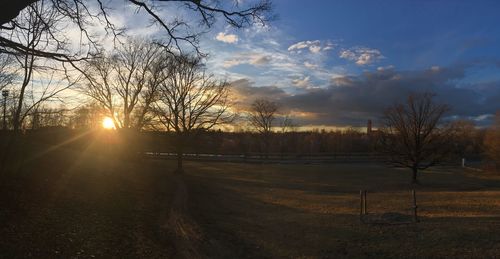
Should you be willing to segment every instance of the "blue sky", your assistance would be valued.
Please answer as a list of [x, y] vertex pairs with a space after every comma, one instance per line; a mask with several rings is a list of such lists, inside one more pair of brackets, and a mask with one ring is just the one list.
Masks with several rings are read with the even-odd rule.
[[381, 64], [391, 64], [402, 69], [419, 69], [436, 65], [445, 66], [459, 61], [474, 58], [492, 57], [499, 58], [498, 46], [500, 42], [500, 31], [498, 14], [500, 6], [498, 1], [356, 1], [324, 1], [320, 4], [312, 4], [305, 6], [301, 1], [276, 1], [276, 10], [282, 18], [275, 24], [297, 39], [311, 39], [315, 38], [332, 39], [339, 39], [349, 45], [363, 45], [378, 49], [387, 57]]
[[[448, 117], [470, 119], [482, 126], [490, 124], [493, 114], [500, 109], [500, 23], [500, 1], [433, 1], [429, 0], [413, 1], [334, 0], [314, 1], [274, 0], [274, 12], [279, 18], [264, 27], [257, 25], [243, 29], [234, 29], [220, 22], [203, 35], [200, 45], [202, 51], [209, 54], [207, 69], [220, 77], [232, 82], [235, 104], [243, 110], [256, 98], [267, 98], [277, 101], [281, 106], [281, 114], [289, 114], [300, 124], [306, 126], [363, 126], [368, 118], [377, 121], [385, 107], [397, 101], [402, 101], [410, 92], [431, 91], [437, 94], [437, 101], [449, 104], [452, 109]], [[162, 30], [157, 29], [144, 29], [138, 25], [141, 16], [118, 16], [117, 20], [131, 28], [131, 35], [150, 37], [161, 37]], [[172, 11], [189, 21], [193, 15], [166, 7], [164, 11], [165, 16], [172, 16]], [[253, 0], [240, 0], [243, 5]]]

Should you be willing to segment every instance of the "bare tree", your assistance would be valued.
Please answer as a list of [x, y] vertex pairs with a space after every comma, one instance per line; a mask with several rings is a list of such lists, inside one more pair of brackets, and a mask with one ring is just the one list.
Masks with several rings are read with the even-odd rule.
[[[161, 70], [168, 65], [164, 65], [170, 54], [164, 53], [163, 49], [156, 45], [149, 42], [133, 39], [121, 45], [115, 52], [106, 54], [101, 57], [89, 61], [87, 66], [83, 71], [87, 84], [82, 88], [83, 92], [96, 101], [107, 111], [109, 117], [113, 119], [114, 123], [117, 128], [141, 128], [147, 111], [154, 100], [155, 93], [159, 84], [159, 80], [163, 80]], [[134, 112], [137, 114], [135, 123], [132, 121]]]
[[5, 87], [13, 82], [15, 75], [14, 71], [12, 69], [13, 60], [11, 56], [4, 54], [0, 53], [0, 90], [1, 90]]
[[497, 170], [500, 170], [500, 111], [496, 113], [495, 119], [495, 123], [487, 130], [486, 135], [484, 140], [484, 144], [486, 155], [491, 159], [492, 159], [495, 164]]
[[29, 123], [32, 130], [37, 129], [49, 127], [63, 127], [68, 125], [68, 120], [67, 112], [69, 111], [62, 106], [58, 107], [51, 107], [43, 105], [36, 107], [31, 114]]
[[155, 109], [159, 119], [167, 129], [173, 130], [176, 134], [177, 172], [183, 172], [183, 155], [185, 146], [189, 138], [193, 137], [196, 133], [210, 129], [218, 125], [230, 122], [233, 117], [228, 111], [229, 105], [229, 84], [224, 81], [218, 81], [211, 75], [206, 74], [205, 69], [200, 59], [195, 57], [183, 55], [176, 57], [168, 72], [169, 76], [160, 85], [158, 102]]
[[[115, 39], [124, 33], [124, 28], [115, 27], [110, 18], [114, 6], [111, 1], [94, 0], [90, 1], [82, 0], [17, 0], [5, 2], [0, 10], [0, 52], [15, 53], [26, 53], [32, 55], [46, 57], [65, 62], [72, 62], [88, 58], [94, 52], [100, 48], [99, 39], [100, 35], [91, 33], [95, 25], [100, 25], [106, 35], [111, 35]], [[244, 3], [215, 0], [202, 1], [198, 0], [167, 0], [151, 1], [127, 0], [120, 5], [128, 4], [137, 7], [136, 12], [150, 17], [153, 24], [164, 30], [164, 34], [160, 43], [169, 50], [173, 48], [180, 51], [188, 45], [200, 53], [198, 46], [200, 34], [207, 28], [212, 27], [218, 17], [222, 17], [227, 24], [239, 28], [258, 22], [263, 24], [273, 18], [270, 14], [271, 6], [270, 0], [248, 1]], [[45, 1], [54, 12], [62, 16], [61, 24], [67, 27], [76, 27], [81, 34], [80, 41], [80, 50], [72, 50], [66, 46], [71, 41], [60, 27], [52, 26], [50, 19], [42, 19], [42, 23], [47, 24], [50, 33], [47, 40], [57, 47], [49, 50], [29, 47], [13, 38], [9, 37], [8, 33], [1, 33], [11, 31], [23, 26], [17, 23], [15, 19], [21, 11], [41, 1]], [[198, 22], [196, 27], [179, 17], [162, 17], [161, 10], [166, 8], [180, 8], [189, 13], [190, 17], [195, 17]], [[193, 30], [197, 27], [201, 30]]]
[[101, 106], [94, 102], [87, 102], [83, 105], [74, 109], [70, 115], [69, 122], [69, 126], [74, 129], [90, 129], [100, 127], [102, 120], [103, 113]]
[[481, 152], [480, 148], [482, 140], [478, 130], [474, 122], [470, 120], [457, 120], [450, 123], [450, 128], [452, 129], [453, 143], [454, 148], [453, 152], [456, 157], [460, 159], [465, 159], [471, 156], [477, 155]]
[[406, 167], [412, 169], [412, 183], [418, 183], [417, 176], [419, 170], [423, 170], [436, 165], [443, 161], [452, 149], [451, 140], [451, 128], [441, 125], [443, 116], [449, 109], [447, 105], [439, 104], [434, 101], [434, 94], [430, 93], [418, 93], [410, 95], [405, 103], [399, 103], [387, 108], [384, 114], [384, 127], [382, 128], [381, 143], [382, 151], [386, 153], [390, 158], [391, 162], [396, 165]]
[[262, 135], [262, 139], [263, 143], [265, 156], [268, 157], [269, 148], [273, 125], [273, 121], [275, 120], [278, 109], [278, 105], [274, 102], [266, 99], [257, 99], [252, 103], [251, 108], [249, 112], [248, 118], [250, 123], [254, 128], [257, 131]]
[[[28, 116], [30, 112], [42, 103], [54, 98], [61, 92], [71, 87], [74, 83], [65, 82], [65, 77], [59, 79], [59, 72], [57, 67], [53, 64], [34, 55], [29, 53], [13, 55], [14, 59], [20, 68], [21, 77], [21, 81], [19, 85], [15, 84], [17, 106], [13, 115], [13, 127], [14, 131], [18, 131], [23, 124], [24, 119]], [[15, 19], [15, 23], [18, 25], [17, 29], [12, 31], [12, 37], [23, 43], [27, 48], [36, 49], [34, 48], [43, 49], [50, 48], [47, 38], [49, 34], [48, 28], [53, 24], [46, 24], [42, 21], [45, 19], [55, 23], [60, 19], [57, 13], [47, 6], [44, 1], [38, 1], [27, 8]], [[36, 78], [45, 80], [34, 80]]]
[[252, 103], [250, 112], [249, 113], [249, 120], [251, 125], [259, 132], [263, 134], [267, 134], [272, 132], [273, 122], [275, 119], [276, 113], [278, 109], [278, 105], [274, 102], [266, 99], [257, 99]]
[[281, 133], [293, 132], [296, 131], [297, 125], [292, 118], [290, 114], [288, 114], [284, 116], [283, 117], [280, 124], [281, 129]]

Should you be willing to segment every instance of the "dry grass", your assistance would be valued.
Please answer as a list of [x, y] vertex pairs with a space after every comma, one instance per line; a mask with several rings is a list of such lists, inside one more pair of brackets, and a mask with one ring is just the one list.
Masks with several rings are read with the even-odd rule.
[[[486, 177], [475, 172], [449, 168], [442, 168], [423, 173], [421, 177], [422, 186], [414, 187], [406, 183], [411, 179], [408, 171], [376, 165], [339, 164], [335, 165], [263, 165], [220, 163], [193, 163], [188, 164], [191, 210], [205, 232], [204, 253], [211, 257], [293, 257], [298, 258], [381, 257], [494, 257], [500, 254], [500, 180], [495, 177]], [[410, 213], [411, 203], [410, 188], [416, 188], [421, 222], [417, 224], [390, 226], [376, 226], [359, 223], [359, 189], [368, 189], [368, 211], [374, 215], [389, 212]]]

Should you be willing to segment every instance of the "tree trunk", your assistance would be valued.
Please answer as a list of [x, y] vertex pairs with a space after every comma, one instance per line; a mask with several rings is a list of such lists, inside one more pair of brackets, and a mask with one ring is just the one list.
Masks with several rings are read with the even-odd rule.
[[183, 173], [183, 150], [184, 144], [183, 137], [185, 136], [179, 135], [178, 134], [177, 145], [177, 168], [175, 172], [181, 174], [179, 173]]
[[177, 166], [176, 173], [182, 173], [183, 171], [183, 155], [182, 151], [179, 151], [178, 149], [177, 154]]
[[417, 174], [418, 172], [418, 168], [416, 167], [412, 167], [412, 184], [418, 184]]

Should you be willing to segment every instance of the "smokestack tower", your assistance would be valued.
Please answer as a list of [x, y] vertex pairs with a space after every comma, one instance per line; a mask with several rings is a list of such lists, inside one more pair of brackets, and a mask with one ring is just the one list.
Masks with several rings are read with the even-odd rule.
[[371, 135], [372, 131], [372, 121], [370, 120], [368, 120], [367, 125], [367, 135]]

